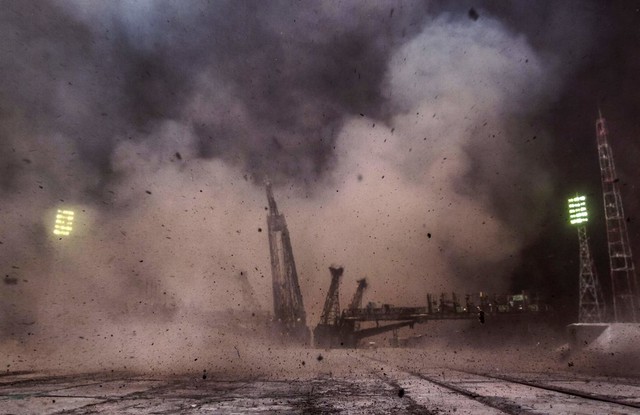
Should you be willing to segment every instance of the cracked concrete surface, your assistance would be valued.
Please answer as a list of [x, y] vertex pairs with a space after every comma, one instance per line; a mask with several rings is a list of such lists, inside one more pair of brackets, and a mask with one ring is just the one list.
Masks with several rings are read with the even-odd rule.
[[25, 372], [8, 372], [0, 375], [0, 414], [197, 414], [307, 414], [312, 413], [381, 414], [397, 413], [420, 414], [486, 414], [509, 413], [515, 414], [636, 413], [640, 412], [640, 379], [633, 377], [612, 377], [572, 372], [543, 365], [539, 367], [523, 365], [520, 369], [491, 366], [491, 361], [473, 365], [463, 359], [457, 368], [448, 367], [443, 359], [428, 359], [424, 350], [410, 349], [380, 349], [376, 350], [352, 350], [306, 351], [301, 353], [311, 356], [321, 352], [323, 359], [309, 359], [304, 365], [290, 349], [273, 352], [282, 360], [291, 355], [296, 370], [264, 374], [196, 372], [177, 374], [145, 374], [125, 372], [107, 372], [58, 375], [51, 373]]

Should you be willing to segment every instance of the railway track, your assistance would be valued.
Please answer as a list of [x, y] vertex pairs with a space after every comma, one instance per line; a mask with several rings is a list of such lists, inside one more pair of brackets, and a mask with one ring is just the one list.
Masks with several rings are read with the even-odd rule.
[[[507, 375], [483, 374], [482, 376], [495, 379], [537, 388], [572, 396], [574, 396], [590, 400], [610, 403], [627, 407], [640, 409], [640, 398], [634, 401], [630, 400], [623, 400], [619, 398], [614, 398], [609, 395], [579, 390], [572, 388], [551, 385], [519, 378]], [[464, 373], [479, 375], [481, 375], [475, 372], [465, 371]], [[624, 385], [617, 385], [618, 387], [622, 387]], [[628, 397], [633, 399], [634, 397]]]
[[634, 414], [640, 413], [640, 385], [614, 379], [594, 381], [584, 378], [572, 378], [565, 373], [535, 376], [486, 373], [447, 368], [424, 370], [405, 370], [393, 367], [381, 360], [366, 356], [373, 364], [373, 372], [391, 384], [398, 385], [421, 407], [428, 413], [445, 413], [449, 410], [455, 410], [459, 413], [553, 414], [577, 414], [581, 413]]

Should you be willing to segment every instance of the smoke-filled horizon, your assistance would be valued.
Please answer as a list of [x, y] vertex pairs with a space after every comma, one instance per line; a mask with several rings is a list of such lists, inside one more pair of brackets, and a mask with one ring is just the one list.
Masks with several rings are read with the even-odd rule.
[[[639, 176], [633, 162], [640, 150], [637, 141], [640, 99], [631, 92], [637, 88], [638, 11], [630, 6], [603, 6], [595, 2], [484, 3], [434, 2], [207, 2], [203, 1], [7, 2], [1, 13], [0, 122], [2, 304], [0, 320], [3, 338], [20, 345], [29, 334], [66, 343], [69, 326], [78, 337], [108, 338], [114, 327], [130, 327], [134, 333], [164, 327], [198, 333], [208, 311], [244, 308], [238, 273], [246, 273], [263, 309], [271, 310], [271, 284], [263, 180], [274, 182], [276, 200], [288, 221], [309, 323], [316, 325], [329, 283], [329, 264], [344, 265], [343, 302], [347, 302], [359, 278], [367, 277], [370, 285], [364, 300], [403, 305], [423, 305], [427, 292], [533, 290], [570, 305], [577, 285], [577, 239], [565, 225], [565, 195], [587, 191], [598, 213], [600, 187], [593, 127], [598, 104], [608, 119], [635, 251], [640, 251], [634, 192]], [[60, 239], [51, 233], [56, 208], [74, 208], [77, 220], [71, 237]], [[156, 336], [148, 331], [130, 342]], [[162, 347], [182, 340], [178, 334]]]

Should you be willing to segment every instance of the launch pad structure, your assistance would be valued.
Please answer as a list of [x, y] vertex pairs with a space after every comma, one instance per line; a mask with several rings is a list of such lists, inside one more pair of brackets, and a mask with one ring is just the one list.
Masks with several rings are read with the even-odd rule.
[[274, 312], [274, 319], [279, 334], [296, 343], [308, 344], [310, 340], [310, 331], [307, 326], [302, 294], [301, 294], [295, 262], [288, 229], [284, 215], [279, 212], [273, 194], [271, 184], [267, 181], [266, 188], [269, 212], [267, 216], [268, 232], [271, 262]]
[[[423, 307], [397, 307], [389, 304], [377, 305], [370, 303], [363, 308], [361, 304], [364, 291], [367, 286], [366, 279], [357, 280], [358, 286], [349, 307], [340, 313], [335, 313], [339, 308], [339, 281], [344, 269], [331, 267], [331, 282], [320, 322], [314, 329], [314, 342], [316, 347], [329, 348], [356, 348], [363, 339], [405, 327], [413, 328], [415, 324], [423, 324], [430, 321], [447, 320], [478, 320], [481, 324], [507, 319], [513, 320], [524, 319], [530, 320], [535, 317], [544, 315], [549, 309], [525, 292], [516, 295], [490, 296], [481, 293], [477, 296], [465, 295], [464, 303], [459, 301], [460, 296], [452, 293], [450, 297], [443, 292], [436, 301], [432, 295], [427, 294], [427, 305]], [[375, 326], [362, 328], [366, 324]]]
[[[506, 317], [527, 318], [545, 313], [549, 309], [539, 304], [526, 293], [506, 296], [488, 296], [482, 293], [476, 298], [466, 294], [464, 304], [455, 293], [450, 297], [442, 293], [437, 301], [431, 295], [427, 295], [427, 305], [422, 307], [397, 307], [387, 304], [376, 306], [374, 302], [362, 307], [364, 292], [368, 286], [365, 278], [357, 280], [358, 286], [347, 309], [341, 310], [339, 298], [340, 280], [344, 271], [343, 267], [330, 266], [331, 280], [319, 323], [313, 330], [315, 346], [325, 348], [354, 348], [365, 338], [434, 320], [479, 320], [482, 324], [486, 320], [501, 319]], [[284, 215], [279, 212], [273, 195], [271, 184], [267, 182], [266, 187], [269, 212], [267, 216], [273, 291], [274, 321], [277, 333], [290, 343], [310, 344], [310, 331], [308, 327], [289, 233]]]
[[[508, 315], [532, 315], [547, 311], [547, 307], [542, 307], [536, 302], [531, 301], [527, 294], [507, 296], [505, 302], [482, 295], [472, 301], [467, 294], [464, 304], [460, 304], [455, 293], [449, 301], [443, 294], [438, 302], [428, 296], [427, 307], [394, 307], [390, 305], [362, 307], [363, 293], [367, 286], [366, 279], [358, 280], [358, 287], [348, 308], [341, 311], [339, 300], [340, 279], [344, 270], [340, 267], [330, 267], [331, 281], [319, 323], [313, 330], [315, 345], [319, 347], [355, 347], [364, 338], [433, 320], [458, 319], [477, 319], [484, 323], [485, 318], [501, 318]], [[613, 321], [620, 323], [636, 323], [640, 317], [640, 294], [631, 252], [627, 228], [613, 156], [609, 143], [605, 120], [600, 113], [596, 123], [596, 132], [602, 183], [613, 298]], [[288, 230], [284, 216], [278, 211], [270, 183], [266, 185], [269, 207], [268, 222], [273, 284], [274, 314], [282, 332], [295, 341], [307, 344], [310, 338]], [[572, 225], [577, 226], [580, 245], [580, 267], [579, 324], [598, 323], [604, 320], [604, 310], [605, 304], [589, 247], [586, 225], [588, 215], [584, 195], [569, 200], [569, 210]], [[375, 323], [374, 327], [364, 327], [367, 323]]]

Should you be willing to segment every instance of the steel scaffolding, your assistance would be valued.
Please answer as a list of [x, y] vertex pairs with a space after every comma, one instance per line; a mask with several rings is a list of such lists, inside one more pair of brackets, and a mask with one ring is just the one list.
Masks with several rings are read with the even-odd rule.
[[614, 322], [638, 322], [638, 285], [636, 277], [623, 207], [612, 151], [609, 142], [605, 119], [600, 112], [596, 124], [596, 133], [603, 192], [603, 196], [607, 233], [613, 301]]

